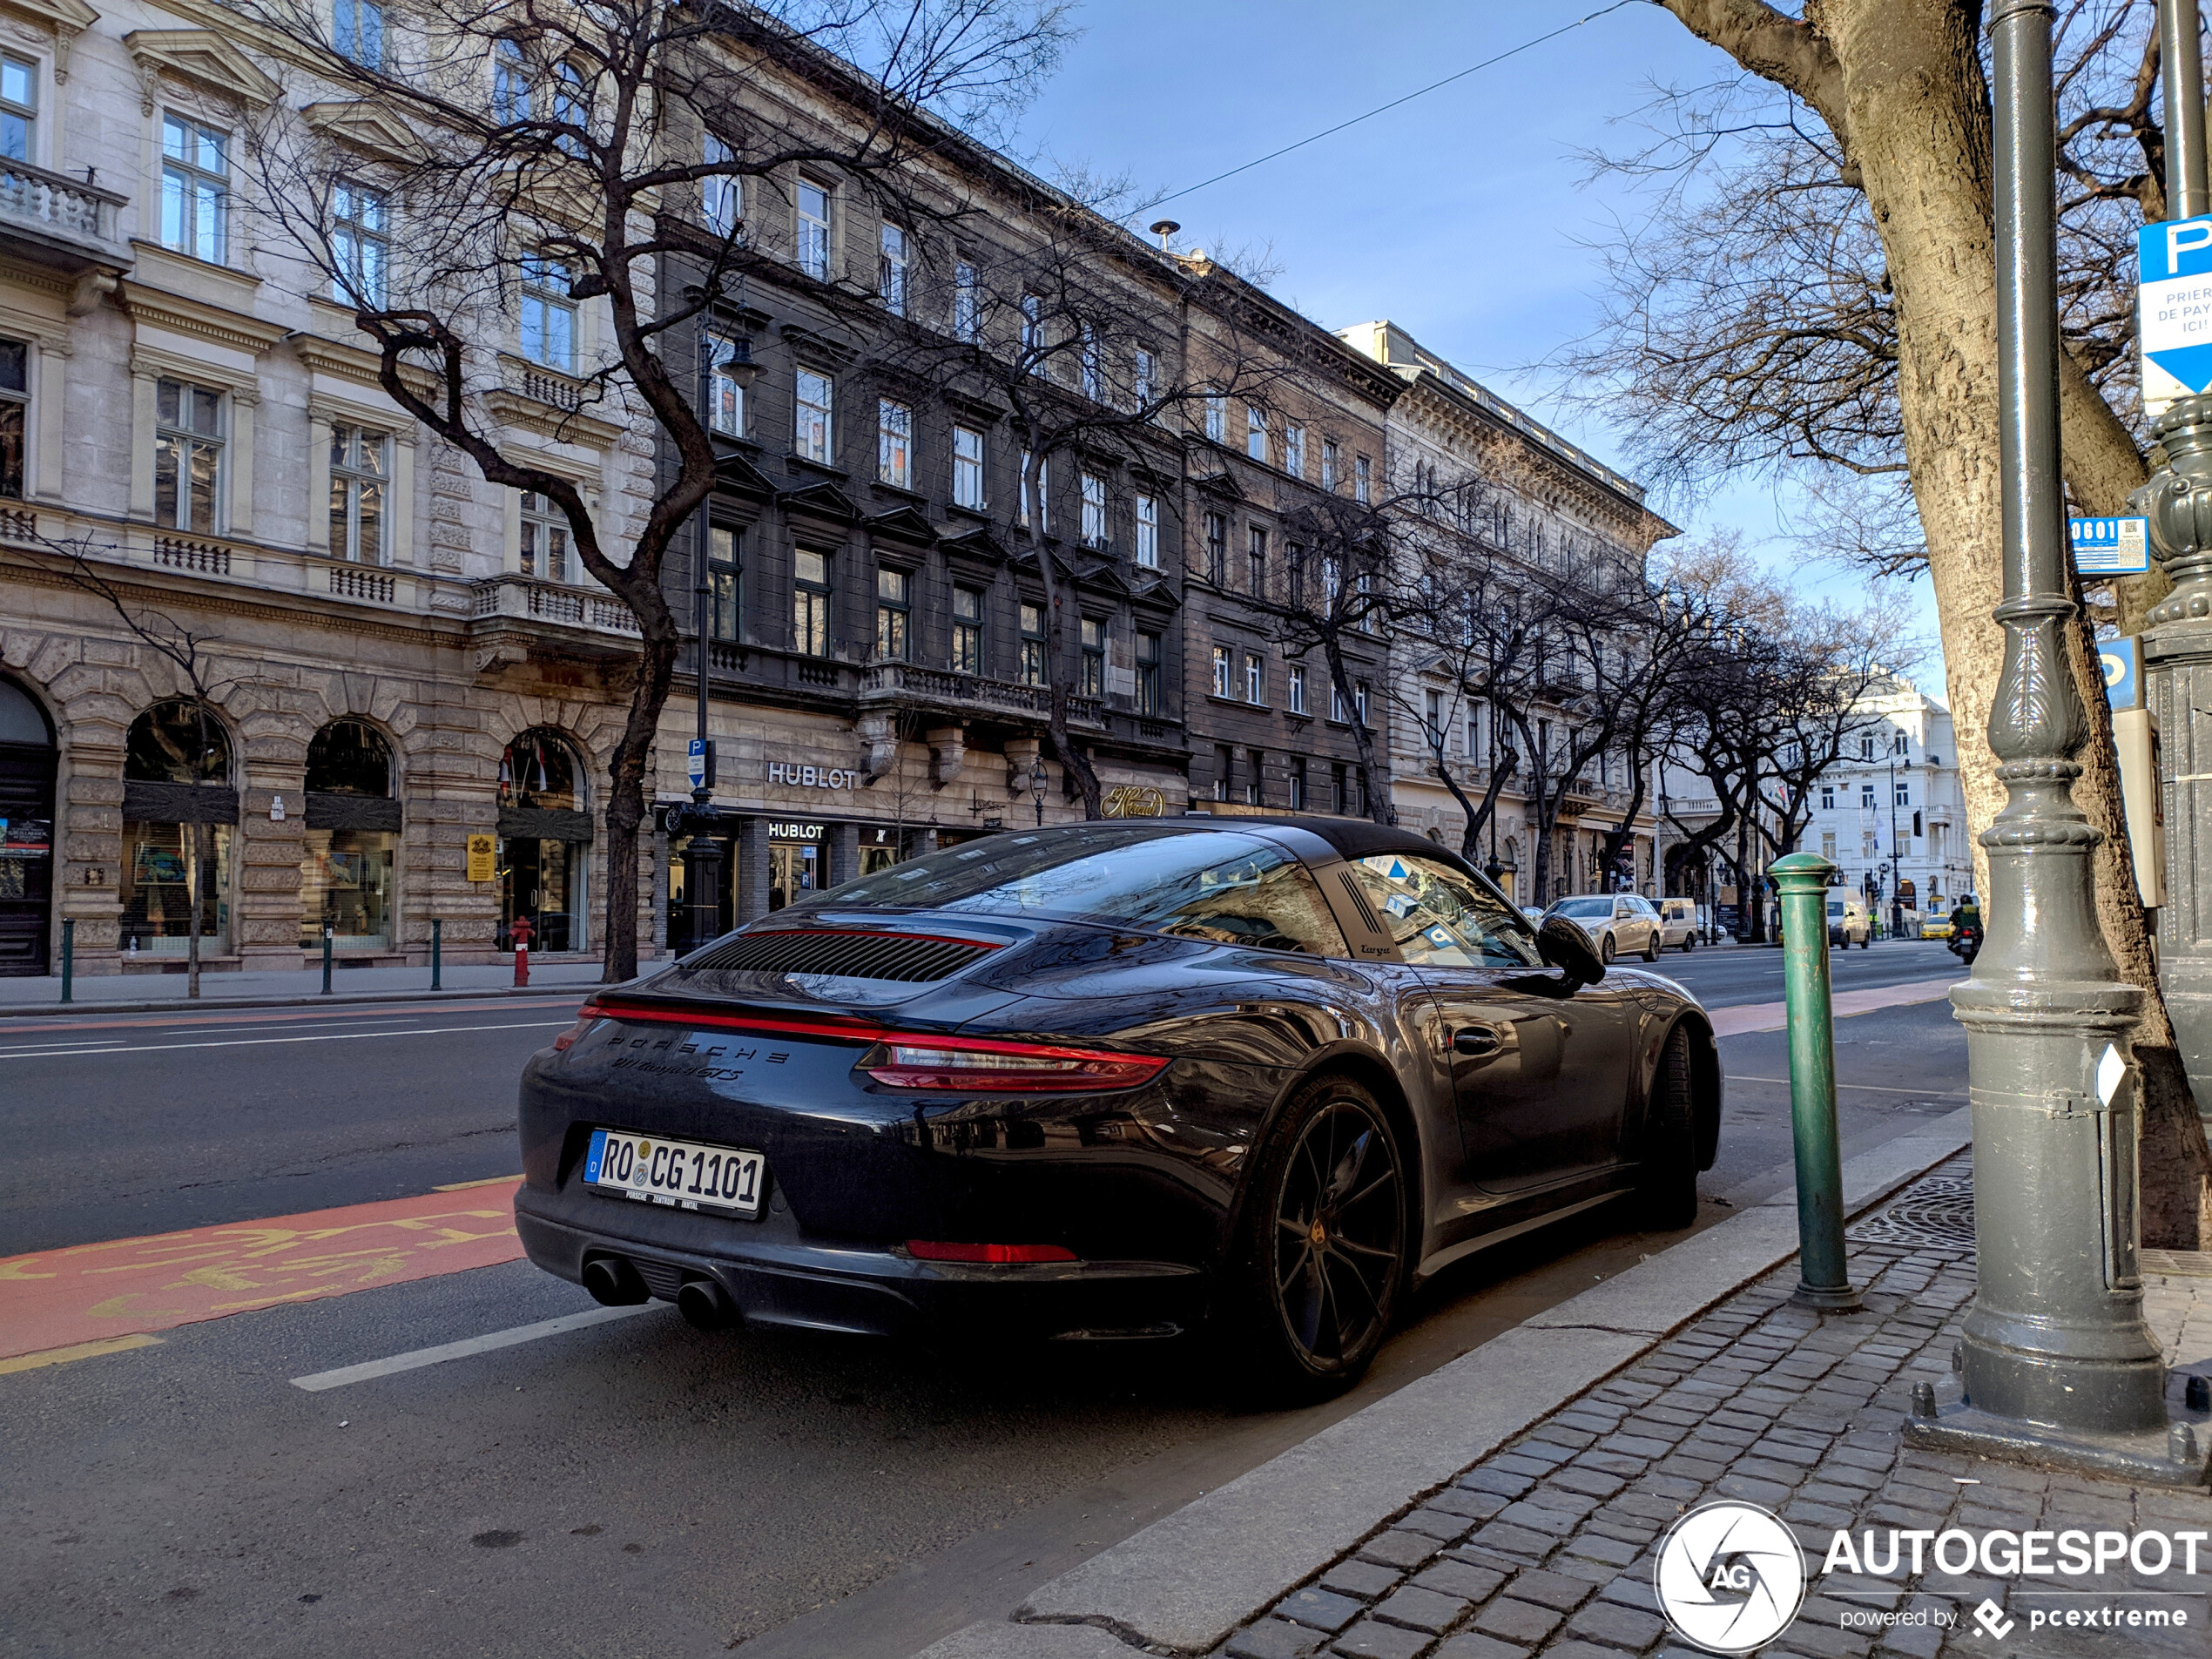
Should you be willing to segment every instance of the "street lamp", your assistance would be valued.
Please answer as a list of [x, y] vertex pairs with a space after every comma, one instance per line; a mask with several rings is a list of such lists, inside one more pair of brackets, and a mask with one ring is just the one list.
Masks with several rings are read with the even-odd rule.
[[1040, 754], [1034, 758], [1028, 783], [1035, 802], [1037, 825], [1042, 828], [1043, 822], [1043, 803], [1049, 783], [1049, 778]]
[[2060, 436], [2053, 24], [2050, 0], [1996, 0], [1987, 26], [1993, 42], [2003, 598], [1992, 615], [2004, 633], [2004, 658], [1989, 719], [1989, 740], [2008, 799], [1986, 833], [1986, 948], [1951, 1000], [1968, 1036], [1978, 1283], [1961, 1330], [1959, 1397], [1939, 1405], [1929, 1385], [1915, 1385], [1906, 1440], [1920, 1446], [2174, 1485], [2201, 1485], [2206, 1460], [2188, 1420], [2168, 1421], [2161, 1345], [2144, 1320], [2138, 1252], [2138, 1072], [2128, 1046], [2143, 993], [2122, 980], [2094, 914], [2091, 859], [2101, 839], [2072, 798], [2088, 724], [2065, 652], [2080, 614], [2067, 567]]

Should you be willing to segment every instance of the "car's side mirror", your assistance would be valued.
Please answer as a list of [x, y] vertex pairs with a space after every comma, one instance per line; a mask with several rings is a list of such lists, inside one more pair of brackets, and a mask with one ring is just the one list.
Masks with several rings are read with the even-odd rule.
[[1540, 955], [1547, 965], [1561, 971], [1573, 986], [1593, 985], [1604, 979], [1606, 967], [1585, 931], [1575, 922], [1564, 916], [1556, 914], [1546, 917], [1537, 930], [1536, 941]]

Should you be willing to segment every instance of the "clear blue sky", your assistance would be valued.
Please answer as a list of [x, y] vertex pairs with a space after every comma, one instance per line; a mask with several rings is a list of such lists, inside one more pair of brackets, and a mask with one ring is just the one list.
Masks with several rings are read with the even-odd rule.
[[[1635, 199], [1613, 179], [1584, 185], [1583, 151], [1633, 143], [1631, 120], [1656, 82], [1704, 83], [1728, 65], [1657, 6], [1633, 4], [1344, 132], [1161, 207], [1184, 227], [1177, 244], [1216, 249], [1271, 246], [1276, 293], [1332, 329], [1384, 315], [1601, 457], [1618, 462], [1622, 445], [1602, 421], [1563, 414], [1553, 401], [1558, 380], [1534, 365], [1595, 319], [1600, 256], [1585, 245], [1638, 210]], [[1348, 7], [1308, 0], [1090, 0], [1076, 15], [1085, 32], [1022, 121], [1015, 149], [1132, 179], [1146, 195], [1191, 185], [1588, 15], [1605, 0], [1399, 0]], [[1780, 523], [1771, 486], [1749, 482], [1703, 503], [1656, 502], [1689, 533], [1732, 523], [1777, 561], [1801, 556]], [[1848, 602], [1865, 577], [1842, 570], [1816, 572], [1817, 586]], [[1925, 578], [1916, 583], [1933, 648], [1933, 613]], [[1942, 695], [1933, 657], [1926, 687]]]

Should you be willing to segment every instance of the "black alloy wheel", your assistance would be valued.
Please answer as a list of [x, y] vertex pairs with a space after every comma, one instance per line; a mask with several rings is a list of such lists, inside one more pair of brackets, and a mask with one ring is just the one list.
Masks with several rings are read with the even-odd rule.
[[1404, 1278], [1406, 1196], [1402, 1153], [1385, 1113], [1369, 1093], [1350, 1078], [1324, 1076], [1294, 1096], [1262, 1145], [1242, 1229], [1244, 1246], [1231, 1315], [1239, 1358], [1266, 1394], [1312, 1399], [1339, 1392], [1363, 1373], [1387, 1332]]

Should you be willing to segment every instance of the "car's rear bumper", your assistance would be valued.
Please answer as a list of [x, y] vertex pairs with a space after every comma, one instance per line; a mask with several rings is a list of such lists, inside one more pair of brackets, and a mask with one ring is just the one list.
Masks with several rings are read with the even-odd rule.
[[1205, 1277], [1188, 1265], [1161, 1262], [1093, 1262], [991, 1265], [924, 1262], [898, 1250], [832, 1245], [802, 1240], [785, 1213], [772, 1210], [759, 1223], [725, 1221], [579, 1192], [546, 1192], [524, 1187], [516, 1197], [516, 1228], [528, 1256], [537, 1266], [577, 1283], [588, 1259], [617, 1256], [636, 1267], [656, 1298], [671, 1300], [685, 1278], [716, 1280], [749, 1322], [873, 1335], [987, 1335], [1019, 1338], [1164, 1335], [1193, 1326], [1204, 1312]]

